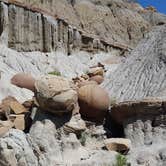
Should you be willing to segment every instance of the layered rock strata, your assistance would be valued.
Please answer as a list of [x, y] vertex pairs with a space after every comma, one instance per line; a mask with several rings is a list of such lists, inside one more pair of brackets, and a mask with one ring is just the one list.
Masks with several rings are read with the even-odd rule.
[[0, 4], [1, 12], [1, 17], [0, 22], [1, 28], [0, 35], [1, 35], [0, 39], [1, 43], [5, 44], [9, 47], [15, 49], [19, 51], [35, 51], [48, 52], [55, 51], [59, 49], [64, 50], [67, 54], [71, 54], [74, 50], [81, 50], [90, 52], [94, 53], [100, 51], [108, 52], [113, 48], [120, 51], [127, 50], [130, 48], [127, 46], [115, 43], [110, 43], [104, 40], [100, 40], [100, 39], [92, 35], [86, 33], [68, 24], [65, 20], [48, 15], [40, 11], [30, 8], [30, 9], [26, 6], [18, 6], [14, 4], [1, 2]]
[[149, 30], [150, 26], [149, 22], [148, 22], [137, 12], [144, 9], [138, 4], [134, 3], [129, 3], [123, 0], [88, 0], [84, 1], [78, 0], [73, 1], [65, 0], [60, 1], [58, 0], [49, 0], [45, 1], [41, 0], [2, 0], [5, 2], [10, 4], [14, 4], [37, 12], [46, 14], [66, 20], [70, 25], [74, 26], [83, 31], [85, 31], [88, 36], [91, 34], [94, 36], [95, 34], [99, 39], [103, 39], [105, 41], [114, 42], [130, 46], [135, 46], [139, 40], [143, 37], [144, 33]]

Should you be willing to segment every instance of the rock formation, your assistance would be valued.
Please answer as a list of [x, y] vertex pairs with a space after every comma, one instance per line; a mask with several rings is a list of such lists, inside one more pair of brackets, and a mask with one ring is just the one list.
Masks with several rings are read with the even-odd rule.
[[0, 166], [54, 166], [58, 165], [65, 166], [105, 166], [116, 165], [120, 162], [123, 166], [128, 163], [133, 166], [142, 165], [161, 166], [166, 165], [165, 129], [166, 91], [166, 16], [157, 12], [154, 7], [143, 8], [138, 4], [128, 0], [29, 0], [0, 0], [0, 101], [2, 100], [0, 107]]

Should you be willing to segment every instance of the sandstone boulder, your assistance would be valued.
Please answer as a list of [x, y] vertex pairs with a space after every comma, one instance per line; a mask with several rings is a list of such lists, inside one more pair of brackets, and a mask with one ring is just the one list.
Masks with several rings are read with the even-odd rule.
[[104, 72], [103, 68], [101, 67], [94, 67], [96, 68], [91, 68], [88, 74], [90, 77], [98, 75], [103, 76]]
[[126, 153], [130, 150], [131, 146], [131, 141], [129, 139], [119, 138], [109, 138], [111, 139], [104, 140], [104, 143], [107, 149], [111, 151], [116, 151], [122, 153]]
[[48, 76], [43, 77], [35, 82], [35, 96], [39, 105], [43, 110], [48, 111], [55, 114], [66, 112], [72, 112], [77, 105], [77, 98], [78, 100], [75, 84], [74, 86], [73, 82], [63, 77], [50, 75]]
[[10, 107], [11, 111], [13, 111], [16, 115], [26, 113], [27, 111], [25, 107], [17, 101], [14, 101], [10, 102]]
[[30, 90], [34, 92], [34, 88], [35, 80], [30, 74], [23, 73], [19, 73], [15, 75], [14, 75], [11, 80], [11, 82], [12, 84], [17, 86], [21, 88], [25, 88]]
[[1, 137], [7, 133], [13, 126], [13, 123], [12, 122], [8, 120], [6, 121], [1, 121], [0, 119], [0, 137]]
[[103, 89], [101, 88], [97, 85], [86, 85], [82, 87], [81, 87], [78, 92], [79, 103], [80, 107], [80, 111], [81, 115], [89, 119], [96, 121], [102, 121], [104, 118], [109, 107], [110, 102], [109, 99], [107, 92]]
[[5, 133], [4, 134], [8, 132], [9, 129], [14, 128], [21, 130], [29, 129], [30, 124], [31, 126], [30, 112], [21, 104], [13, 97], [10, 96], [2, 100], [2, 102], [0, 106], [0, 116], [1, 124], [0, 129], [1, 133]]
[[16, 115], [12, 114], [10, 116], [9, 114], [9, 119], [10, 119], [12, 123], [13, 121], [14, 127], [15, 128], [20, 130], [24, 130], [25, 128], [25, 115], [21, 114], [23, 115]]

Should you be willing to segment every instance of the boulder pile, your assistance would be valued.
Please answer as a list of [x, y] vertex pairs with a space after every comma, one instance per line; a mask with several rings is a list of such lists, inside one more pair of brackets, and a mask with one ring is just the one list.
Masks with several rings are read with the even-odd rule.
[[40, 112], [50, 113], [56, 117], [57, 115], [61, 119], [67, 115], [71, 116], [63, 125], [63, 129], [65, 133], [75, 133], [79, 135], [86, 130], [86, 125], [84, 120], [86, 120], [97, 123], [103, 123], [103, 121], [109, 108], [109, 104], [110, 100], [106, 91], [98, 85], [102, 82], [104, 73], [103, 68], [99, 67], [90, 70], [88, 74], [84, 75], [79, 78], [74, 79], [74, 81], [68, 79], [61, 76], [51, 75], [43, 76], [37, 79], [33, 78], [30, 74], [23, 73], [19, 73], [13, 76], [11, 83], [16, 86], [30, 90], [34, 93], [34, 98], [21, 104], [13, 97], [8, 97], [1, 102], [0, 109], [0, 136], [2, 136], [8, 132], [11, 128], [15, 128], [24, 131], [28, 131], [35, 117], [34, 108], [36, 110], [40, 110]]
[[82, 117], [91, 121], [98, 122], [103, 122], [105, 116], [109, 108], [110, 100], [108, 95], [106, 91], [98, 85], [103, 81], [104, 70], [103, 67], [92, 67], [87, 74], [73, 80], [73, 81], [68, 79], [61, 76], [51, 75], [44, 76], [40, 78], [35, 80], [31, 75], [24, 73], [18, 73], [11, 79], [11, 83], [21, 88], [25, 88], [30, 90], [34, 92], [35, 99], [40, 109], [54, 114], [55, 115], [61, 115], [65, 113], [75, 114], [80, 113]]

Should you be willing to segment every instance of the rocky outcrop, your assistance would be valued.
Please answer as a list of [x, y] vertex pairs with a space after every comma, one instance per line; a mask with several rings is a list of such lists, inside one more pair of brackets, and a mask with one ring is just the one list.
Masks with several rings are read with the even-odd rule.
[[111, 115], [114, 120], [120, 124], [122, 124], [129, 120], [129, 119], [140, 118], [144, 116], [148, 117], [149, 119], [152, 117], [154, 117], [163, 113], [166, 109], [166, 101], [161, 99], [155, 98], [148, 98], [140, 101], [139, 100], [135, 101], [130, 101], [124, 102], [117, 104], [113, 105], [111, 111]]
[[142, 17], [150, 23], [152, 24], [150, 25], [161, 25], [166, 24], [166, 16], [164, 14], [158, 13], [156, 9], [153, 7], [151, 6], [146, 8], [142, 10], [137, 11], [142, 15]]
[[74, 8], [80, 20], [81, 24], [81, 25], [86, 32], [94, 34], [99, 36], [104, 39], [111, 42], [115, 42], [123, 44], [134, 47], [137, 43], [149, 29], [150, 25], [147, 21], [143, 19], [141, 15], [137, 12], [137, 6], [139, 6], [140, 5], [135, 5], [132, 3], [123, 2], [122, 0], [117, 1], [115, 0], [94, 0], [84, 1], [78, 0], [75, 5]]
[[113, 0], [95, 1], [90, 0], [88, 1], [81, 1], [77, 0], [74, 4], [66, 0], [58, 1], [59, 0], [51, 1], [53, 0], [44, 1], [38, 0], [34, 2], [33, 0], [25, 1], [27, 0], [1, 0], [1, 37], [5, 43], [9, 45], [9, 47], [13, 48], [19, 51], [42, 51], [46, 52], [55, 51], [58, 49], [63, 49], [66, 53], [71, 54], [72, 51], [78, 50], [82, 50], [90, 52], [109, 51], [112, 49], [125, 50], [135, 47], [139, 40], [143, 38], [151, 26], [165, 24], [166, 20], [164, 15], [158, 13], [153, 11], [145, 10], [138, 4], [125, 2], [121, 0], [117, 1]]
[[132, 148], [130, 152], [129, 153], [128, 158], [131, 163], [131, 165], [142, 165], [146, 163], [153, 166], [164, 165], [165, 163], [165, 158], [164, 158], [166, 146], [165, 145], [165, 136], [166, 128], [165, 130], [166, 122], [165, 118], [166, 114], [166, 101], [165, 99], [157, 98], [149, 98], [149, 99], [138, 101], [132, 102], [134, 101], [123, 102], [112, 107], [111, 115], [114, 120], [118, 123], [122, 125], [123, 125], [124, 133], [125, 137], [131, 140], [132, 144]]
[[[62, 130], [56, 129], [58, 126], [54, 125], [61, 119], [54, 117], [50, 116], [52, 120], [45, 119], [35, 122], [31, 128], [30, 133], [26, 135], [21, 131], [12, 129], [7, 135], [0, 139], [0, 149], [1, 147], [0, 155], [1, 159], [0, 164], [4, 166], [9, 165], [13, 165], [11, 166], [23, 164], [31, 166], [31, 165], [35, 166], [39, 165], [44, 166], [49, 164], [50, 166], [59, 165], [65, 166], [66, 165], [77, 165], [79, 166], [84, 165], [88, 166], [95, 165], [93, 166], [103, 165], [107, 165], [115, 163], [116, 152], [111, 152], [99, 149], [91, 148], [96, 146], [94, 140], [95, 138], [91, 139], [91, 146], [86, 147], [82, 145], [80, 140], [76, 136], [74, 133], [72, 133], [65, 135]], [[45, 114], [43, 117], [47, 117]], [[40, 118], [42, 117], [40, 114]]]
[[[6, 6], [1, 5], [1, 23], [9, 26], [9, 36], [6, 40], [11, 48], [15, 48], [19, 51], [34, 51], [36, 50], [50, 52], [51, 50], [55, 51], [59, 48], [64, 49], [69, 55], [74, 49], [89, 51], [89, 52], [104, 51], [108, 51], [113, 48], [125, 50], [131, 48], [137, 44], [139, 40], [143, 38], [146, 32], [150, 29], [151, 25], [163, 23], [165, 19], [162, 15], [153, 12], [154, 18], [160, 18], [153, 21], [147, 12], [143, 12], [143, 8], [135, 3], [128, 3], [121, 0], [117, 1], [113, 0], [95, 1], [81, 1], [77, 0], [73, 5], [66, 0], [60, 1], [39, 1], [13, 0], [6, 1], [4, 0], [0, 0], [8, 5]], [[4, 9], [6, 13], [3, 13]], [[12, 33], [16, 31], [18, 33]]]
[[166, 16], [163, 14], [155, 12], [149, 11], [145, 11], [147, 12], [140, 12], [140, 13], [143, 17], [143, 18], [149, 22], [153, 25], [161, 25], [166, 24]]
[[[116, 151], [127, 154], [129, 150], [128, 160], [133, 165], [165, 165], [165, 132], [166, 125], [165, 121], [166, 63], [165, 52], [166, 44], [166, 26], [160, 24], [164, 24], [165, 17], [157, 13], [153, 8], [149, 9], [144, 14], [144, 9], [136, 3], [129, 3], [123, 0], [88, 0], [84, 1], [78, 0], [73, 1], [65, 0], [35, 0], [1, 0], [0, 7], [0, 63], [1, 69], [0, 74], [0, 100], [9, 95], [15, 96], [20, 101], [31, 98], [34, 94], [29, 91], [24, 89], [24, 87], [34, 91], [33, 85], [35, 80], [25, 76], [12, 79], [13, 86], [9, 81], [18, 72], [30, 73], [37, 81], [43, 74], [49, 77], [43, 77], [35, 85], [35, 95], [37, 99], [25, 102], [22, 106], [19, 102], [11, 102], [8, 108], [13, 114], [9, 114], [9, 119], [2, 119], [6, 116], [3, 111], [0, 111], [0, 137], [0, 165], [4, 166], [9, 165], [48, 166], [60, 165], [65, 166], [73, 165], [82, 166], [115, 165]], [[80, 107], [80, 113], [85, 115], [86, 122], [83, 120], [77, 110], [76, 114], [71, 114], [77, 102], [77, 93], [75, 87], [70, 84], [68, 79], [57, 76], [51, 76], [56, 74], [68, 77], [78, 83], [79, 90], [78, 94]], [[127, 58], [118, 57], [115, 55], [125, 55], [125, 52], [136, 46], [138, 41], [144, 38], [137, 47]], [[105, 129], [101, 126], [96, 126], [96, 117], [103, 122], [104, 116], [112, 118], [106, 121]], [[106, 139], [106, 136], [114, 136], [112, 128], [128, 139], [117, 138]], [[26, 110], [30, 115], [30, 125], [26, 128], [24, 117]], [[103, 86], [107, 89], [111, 97], [111, 101], [106, 92], [96, 83], [100, 83], [104, 80]], [[141, 100], [150, 96], [161, 96], [158, 100]], [[108, 54], [101, 53], [93, 55], [86, 52], [95, 53], [100, 51], [111, 52]], [[146, 34], [154, 25], [158, 25], [152, 32]], [[113, 105], [109, 113], [108, 110], [110, 102]], [[3, 44], [18, 51], [12, 50], [2, 45]], [[150, 12], [154, 13], [152, 17], [147, 15]], [[114, 104], [121, 101], [128, 101], [118, 104]], [[20, 86], [23, 89], [20, 89], [14, 85]], [[71, 53], [71, 57], [66, 55]], [[129, 102], [128, 100], [138, 100]]]
[[108, 76], [103, 85], [108, 91], [111, 97], [117, 101], [115, 102], [133, 100], [137, 100], [145, 98], [155, 96], [153, 97], [165, 96], [166, 84], [166, 56], [165, 52], [166, 48], [166, 25], [156, 27], [156, 28], [148, 34], [147, 34], [145, 39], [140, 42], [136, 48], [130, 55], [123, 64], [120, 65], [116, 71], [112, 73], [108, 71]]

